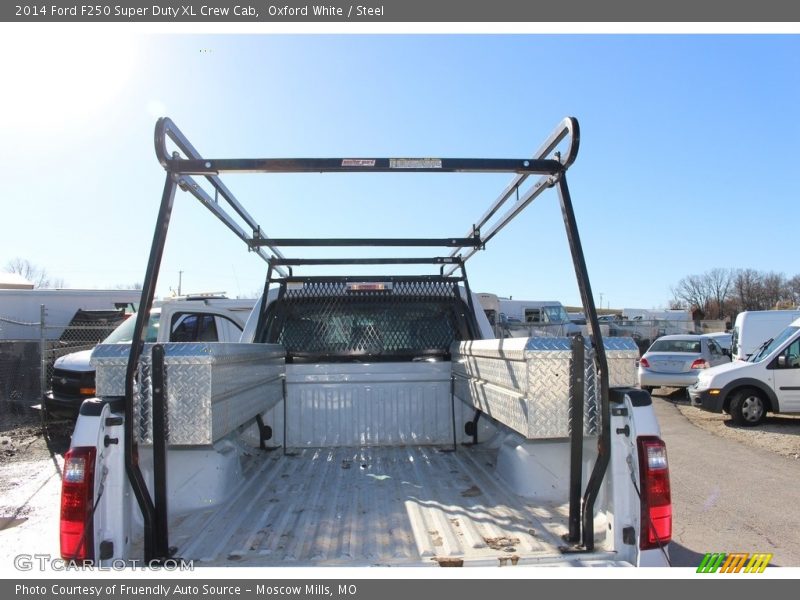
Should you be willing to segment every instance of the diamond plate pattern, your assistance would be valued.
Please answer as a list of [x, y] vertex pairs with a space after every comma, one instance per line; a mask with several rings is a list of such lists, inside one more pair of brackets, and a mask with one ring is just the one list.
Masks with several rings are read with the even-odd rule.
[[454, 360], [459, 356], [484, 357], [492, 359], [504, 358], [503, 359], [522, 361], [525, 360], [525, 355], [526, 345], [528, 341], [526, 338], [507, 338], [503, 339], [490, 339], [467, 341], [457, 343], [451, 347], [451, 352]]
[[[282, 378], [284, 371], [284, 351], [280, 346], [259, 344], [187, 343], [164, 343], [166, 372], [165, 387], [167, 406], [167, 434], [170, 445], [208, 445], [226, 435], [259, 413], [267, 410], [283, 399]], [[92, 364], [97, 370], [98, 396], [124, 396], [125, 376], [129, 347], [124, 345], [98, 346], [92, 357]], [[134, 387], [134, 413], [136, 417], [135, 433], [139, 443], [152, 444], [152, 416], [151, 345], [147, 345], [140, 361], [137, 380], [139, 384]]]
[[[548, 338], [486, 340], [457, 343], [452, 345], [453, 371], [456, 376], [455, 393], [463, 401], [473, 405], [530, 439], [549, 439], [569, 436], [569, 407], [571, 342], [569, 338]], [[638, 347], [631, 338], [604, 338], [608, 363], [610, 387], [624, 387], [637, 385], [635, 362], [639, 355]], [[594, 351], [587, 342], [584, 367], [585, 390], [584, 407], [584, 434], [595, 435], [599, 428], [597, 376], [594, 360]]]
[[467, 399], [474, 406], [493, 418], [529, 438], [530, 430], [529, 408], [531, 404], [525, 396], [508, 389], [497, 387], [480, 380], [457, 376], [454, 383], [454, 394], [461, 399]]
[[607, 355], [616, 351], [627, 352], [633, 351], [638, 352], [638, 347], [632, 337], [604, 337], [604, 345]]
[[[525, 347], [526, 352], [562, 352], [571, 353], [571, 338], [563, 337], [535, 337], [528, 338]], [[588, 338], [586, 343], [588, 346]]]
[[539, 350], [529, 353], [527, 361], [529, 385], [528, 399], [533, 408], [529, 411], [528, 438], [550, 438], [565, 437], [569, 435], [568, 419], [569, 415], [570, 354], [560, 350], [554, 351]]
[[125, 386], [126, 370], [130, 348], [127, 344], [102, 344], [97, 346], [92, 353], [89, 363], [96, 369], [96, 392], [99, 397], [125, 396]]
[[478, 356], [462, 356], [458, 358], [453, 357], [452, 369], [454, 374], [466, 377], [473, 376], [483, 381], [503, 387], [508, 387], [526, 393], [528, 389], [528, 375], [526, 362], [522, 359], [518, 360], [501, 360]]
[[585, 356], [584, 367], [584, 392], [585, 396], [584, 409], [584, 435], [590, 435], [597, 434], [599, 429], [598, 397], [596, 385], [596, 371], [593, 359], [593, 350]]

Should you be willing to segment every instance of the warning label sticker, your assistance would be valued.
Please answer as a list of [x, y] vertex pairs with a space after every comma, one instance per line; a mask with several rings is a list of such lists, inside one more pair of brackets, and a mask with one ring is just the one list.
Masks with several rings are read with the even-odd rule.
[[442, 169], [442, 159], [424, 158], [423, 159], [417, 158], [412, 159], [406, 158], [404, 159], [390, 159], [390, 168], [397, 169]]
[[375, 159], [343, 159], [341, 166], [346, 167], [374, 167], [376, 162]]

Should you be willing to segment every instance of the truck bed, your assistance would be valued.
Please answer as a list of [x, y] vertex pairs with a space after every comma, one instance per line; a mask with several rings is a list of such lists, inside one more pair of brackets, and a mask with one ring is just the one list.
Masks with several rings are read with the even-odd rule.
[[[561, 567], [565, 564], [561, 535], [566, 532], [566, 507], [549, 506], [511, 494], [491, 472], [496, 452], [477, 446], [460, 446], [456, 449], [422, 446], [305, 449], [284, 455], [280, 449], [250, 457], [245, 482], [222, 506], [185, 515], [170, 523], [170, 544], [178, 547], [177, 556], [208, 566], [369, 566], [408, 565], [455, 566], [475, 564], [505, 565], [557, 561]], [[574, 555], [574, 562], [603, 564], [612, 558], [609, 554]]]

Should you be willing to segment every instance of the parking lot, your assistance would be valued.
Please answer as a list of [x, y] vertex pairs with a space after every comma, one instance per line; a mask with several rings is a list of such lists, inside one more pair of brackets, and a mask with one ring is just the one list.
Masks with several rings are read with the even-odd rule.
[[[763, 424], [755, 427], [736, 427], [729, 417], [721, 413], [712, 413], [692, 406], [685, 391], [674, 388], [658, 388], [653, 393], [654, 400], [660, 399], [672, 406], [693, 426], [719, 437], [747, 446], [769, 451], [785, 457], [800, 460], [800, 416], [783, 414], [779, 415], [769, 413]], [[659, 414], [660, 421], [664, 419], [663, 410]], [[657, 407], [661, 404], [656, 402]]]
[[680, 390], [665, 396], [669, 390], [656, 390], [655, 407], [669, 455], [673, 508], [673, 539], [670, 550], [673, 566], [697, 566], [706, 552], [729, 552], [772, 553], [772, 566], [800, 567], [800, 543], [796, 534], [800, 525], [800, 518], [792, 503], [800, 476], [800, 417], [769, 416], [764, 424], [756, 428], [733, 427], [728, 418], [691, 407]]

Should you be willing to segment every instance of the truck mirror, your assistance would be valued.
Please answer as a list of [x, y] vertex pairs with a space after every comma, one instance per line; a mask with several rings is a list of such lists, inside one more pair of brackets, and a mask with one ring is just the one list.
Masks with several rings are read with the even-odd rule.
[[777, 358], [777, 366], [780, 368], [786, 368], [787, 366], [786, 355], [782, 355]]

